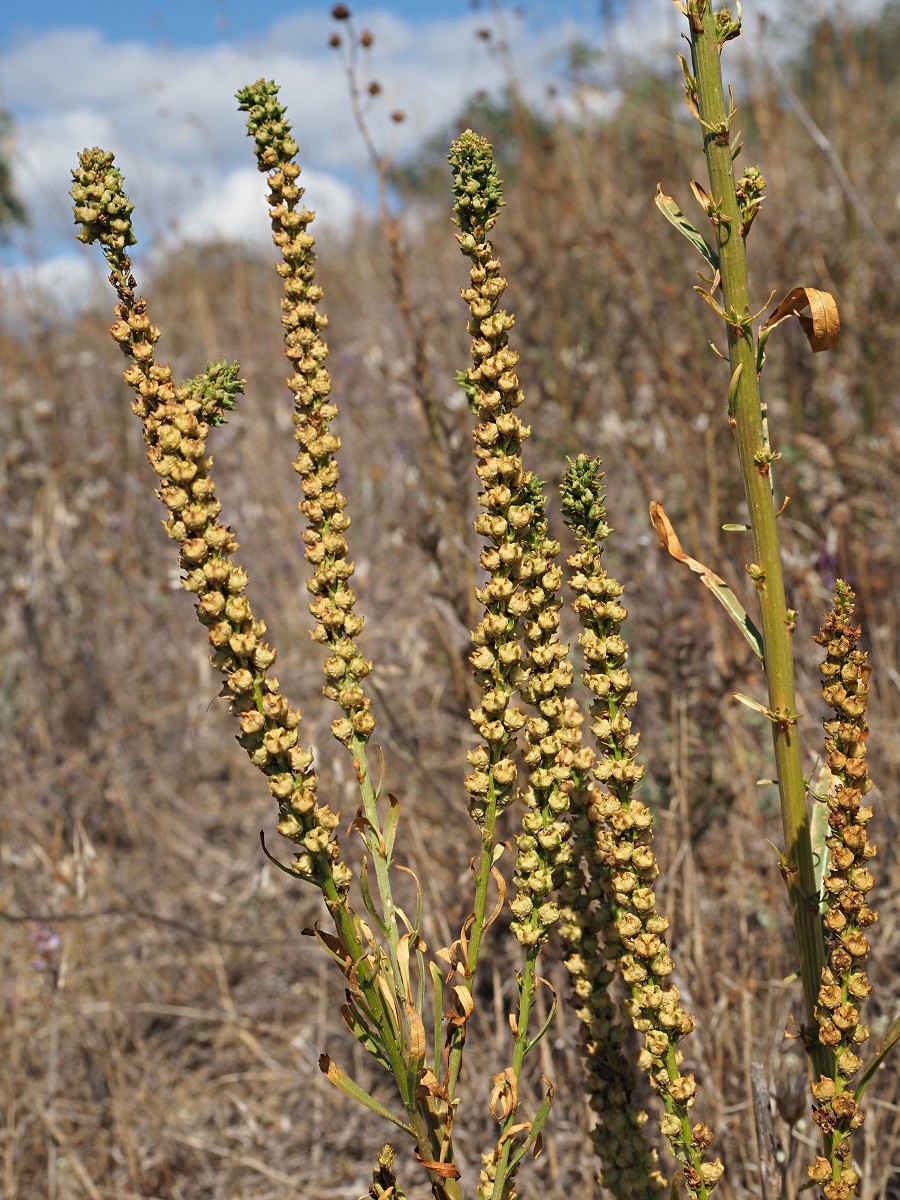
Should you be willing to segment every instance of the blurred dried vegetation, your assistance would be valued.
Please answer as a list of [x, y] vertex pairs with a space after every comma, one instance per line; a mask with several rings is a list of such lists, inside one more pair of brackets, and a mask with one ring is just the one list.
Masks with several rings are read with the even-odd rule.
[[[200, 636], [149, 495], [150, 475], [102, 310], [59, 323], [24, 296], [2, 301], [29, 329], [0, 333], [2, 544], [0, 1023], [0, 1190], [9, 1200], [156, 1197], [190, 1200], [352, 1199], [364, 1192], [383, 1132], [318, 1075], [316, 1057], [326, 1047], [364, 1084], [379, 1087], [359, 1047], [333, 1021], [341, 982], [302, 931], [319, 917], [315, 895], [276, 874], [259, 851], [259, 829], [273, 830], [274, 806], [231, 737]], [[567, 453], [599, 453], [606, 462], [614, 570], [626, 583], [649, 798], [659, 814], [660, 905], [672, 914], [678, 980], [699, 1022], [685, 1049], [705, 1087], [703, 1117], [720, 1131], [725, 1198], [759, 1194], [749, 1077], [757, 1059], [779, 1099], [778, 1138], [806, 1143], [788, 1183], [793, 1196], [815, 1131], [790, 1104], [797, 1054], [789, 1038], [791, 924], [771, 838], [778, 840], [777, 796], [769, 786], [769, 732], [730, 697], [759, 687], [743, 644], [695, 581], [660, 551], [646, 517], [649, 499], [663, 498], [686, 546], [746, 593], [738, 539], [719, 526], [740, 519], [740, 483], [724, 413], [725, 369], [704, 347], [717, 332], [712, 315], [689, 294], [697, 262], [652, 206], [656, 181], [678, 194], [702, 166], [672, 82], [634, 74], [614, 120], [575, 125], [529, 114], [514, 94], [493, 115], [509, 204], [499, 231], [533, 431], [530, 465], [555, 485]], [[741, 103], [749, 160], [762, 166], [771, 194], [750, 239], [757, 297], [807, 283], [835, 293], [845, 326], [841, 349], [820, 362], [793, 328], [770, 347], [767, 392], [786, 510], [789, 594], [800, 615], [796, 645], [810, 647], [799, 679], [809, 754], [820, 744], [815, 630], [836, 572], [854, 583], [873, 665], [871, 760], [879, 853], [872, 1032], [893, 1015], [900, 956], [898, 611], [900, 172], [900, 53], [900, 21], [861, 33], [822, 24], [791, 81], [795, 97], [829, 141], [824, 153], [764, 62], [745, 63], [751, 92]], [[431, 374], [429, 414], [378, 226], [359, 228], [346, 248], [328, 243], [320, 259], [355, 556], [389, 785], [405, 803], [405, 857], [425, 885], [433, 939], [447, 943], [463, 917], [459, 885], [475, 843], [461, 788], [468, 742], [465, 591], [446, 568], [466, 545], [474, 563], [474, 489], [465, 403], [452, 378], [466, 358], [459, 255], [448, 228], [449, 204], [418, 207], [407, 233], [408, 283]], [[194, 374], [208, 358], [239, 358], [249, 388], [217, 446], [222, 494], [276, 646], [285, 690], [303, 705], [327, 787], [353, 797], [320, 700], [319, 650], [308, 640], [275, 275], [268, 260], [223, 247], [183, 253], [142, 284], [178, 375]], [[520, 1182], [523, 1199], [593, 1193], [574, 1029], [563, 1008], [541, 1064], [558, 1088], [544, 1155]], [[869, 1200], [900, 1198], [900, 1096], [895, 1059], [870, 1090], [863, 1195]], [[494, 927], [492, 985], [479, 1030], [485, 1055], [504, 1043], [516, 948]], [[433, 440], [453, 473], [457, 512], [441, 503]], [[880, 235], [842, 186], [834, 164], [842, 164]], [[414, 174], [418, 196], [429, 187], [428, 162]]]

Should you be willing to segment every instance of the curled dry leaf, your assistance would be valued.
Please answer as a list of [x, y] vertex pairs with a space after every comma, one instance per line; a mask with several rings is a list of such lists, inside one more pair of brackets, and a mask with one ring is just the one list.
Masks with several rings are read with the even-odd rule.
[[[792, 315], [796, 315], [814, 353], [828, 350], [837, 346], [840, 336], [840, 320], [836, 302], [830, 293], [807, 287], [795, 287], [783, 298], [761, 327], [760, 334], [765, 334]], [[808, 307], [809, 315], [804, 312]]]
[[441, 1086], [437, 1078], [432, 1071], [426, 1069], [420, 1074], [418, 1089], [420, 1095], [429, 1094], [446, 1101], [449, 1098], [445, 1088]]
[[406, 1013], [409, 1032], [409, 1044], [408, 1048], [410, 1056], [414, 1059], [424, 1059], [427, 1049], [426, 1035], [424, 1025], [420, 1015], [412, 1004], [406, 1003]]
[[513, 1068], [507, 1068], [493, 1077], [490, 1104], [490, 1112], [496, 1121], [504, 1121], [518, 1106], [518, 1081]]
[[491, 866], [490, 873], [498, 887], [498, 896], [494, 907], [491, 913], [487, 918], [484, 924], [484, 930], [487, 930], [499, 916], [503, 909], [507, 892], [507, 887], [503, 876], [495, 866]]
[[451, 1163], [447, 1163], [434, 1160], [426, 1160], [416, 1148], [413, 1153], [416, 1159], [427, 1171], [438, 1176], [443, 1179], [456, 1179], [460, 1178], [460, 1171]]

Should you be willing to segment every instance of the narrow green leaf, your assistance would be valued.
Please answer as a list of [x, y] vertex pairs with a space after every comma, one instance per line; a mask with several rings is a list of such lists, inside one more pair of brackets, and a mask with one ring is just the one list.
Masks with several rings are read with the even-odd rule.
[[383, 837], [385, 847], [384, 858], [389, 865], [392, 857], [397, 828], [401, 816], [400, 803], [395, 795], [388, 793], [389, 810], [385, 820]]
[[527, 1054], [540, 1042], [550, 1026], [554, 1018], [558, 1003], [558, 999], [557, 994], [548, 981], [539, 977], [538, 982], [542, 982], [549, 988], [551, 995], [551, 1002], [548, 1014], [543, 1024], [537, 1033], [526, 1043], [524, 1053]]
[[417, 1012], [424, 1015], [425, 1009], [425, 976], [426, 972], [424, 955], [421, 948], [424, 943], [416, 942], [415, 949], [417, 968], [417, 982], [415, 1006]]
[[719, 258], [700, 232], [694, 227], [681, 211], [673, 198], [665, 195], [658, 186], [655, 202], [662, 215], [695, 247], [715, 272], [719, 272]]
[[390, 1072], [392, 1067], [387, 1051], [370, 1026], [363, 1021], [359, 1007], [356, 1003], [348, 1001], [341, 1005], [340, 1012], [342, 1018], [354, 1037], [371, 1055]]
[[388, 936], [389, 931], [387, 923], [380, 914], [372, 896], [368, 879], [368, 859], [364, 857], [362, 861], [360, 872], [360, 890], [366, 909], [383, 935]]
[[527, 1153], [535, 1146], [551, 1109], [554, 1092], [553, 1087], [546, 1078], [542, 1076], [547, 1089], [545, 1098], [536, 1113], [532, 1121], [526, 1137], [517, 1151], [510, 1157], [508, 1170], [509, 1174], [513, 1173]]
[[366, 1092], [342, 1070], [334, 1064], [328, 1055], [323, 1053], [319, 1059], [319, 1067], [326, 1078], [347, 1095], [383, 1118], [388, 1120], [413, 1137], [414, 1132], [411, 1126], [399, 1118], [373, 1097]]
[[730, 381], [728, 396], [728, 415], [732, 417], [735, 413], [739, 382], [743, 371], [744, 363], [739, 363], [735, 369]]

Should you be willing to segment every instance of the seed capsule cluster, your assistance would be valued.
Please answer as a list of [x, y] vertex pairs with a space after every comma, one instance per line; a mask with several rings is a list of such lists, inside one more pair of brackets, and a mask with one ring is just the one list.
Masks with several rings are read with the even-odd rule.
[[287, 383], [295, 398], [294, 435], [300, 451], [293, 465], [300, 477], [303, 497], [298, 506], [306, 518], [305, 555], [314, 571], [306, 586], [313, 597], [309, 607], [316, 624], [312, 636], [327, 648], [324, 694], [341, 708], [343, 715], [331, 724], [332, 733], [340, 742], [367, 741], [376, 725], [370, 702], [361, 685], [373, 666], [361, 653], [357, 641], [365, 620], [353, 611], [357, 600], [349, 582], [354, 571], [345, 535], [350, 525], [336, 455], [341, 443], [331, 427], [338, 410], [329, 400], [332, 382], [325, 366], [327, 346], [320, 335], [328, 320], [318, 309], [323, 290], [315, 281], [314, 237], [307, 231], [315, 215], [302, 204], [304, 189], [297, 184], [301, 168], [292, 160], [297, 151], [275, 83], [261, 79], [237, 93], [240, 108], [248, 114], [248, 131], [254, 139], [259, 170], [267, 173], [272, 237], [284, 260], [276, 267], [285, 287], [281, 304], [285, 353], [294, 371]]
[[834, 1051], [834, 1078], [822, 1077], [812, 1086], [815, 1122], [832, 1143], [834, 1168], [825, 1158], [818, 1158], [808, 1173], [821, 1186], [825, 1200], [848, 1200], [859, 1193], [859, 1178], [851, 1159], [851, 1134], [863, 1124], [864, 1115], [854, 1097], [853, 1078], [863, 1066], [859, 1051], [870, 1031], [860, 1020], [861, 1004], [872, 991], [864, 966], [870, 946], [865, 932], [878, 918], [866, 899], [875, 882], [868, 864], [877, 851], [866, 833], [873, 809], [862, 802], [871, 788], [866, 757], [868, 730], [866, 715], [870, 671], [867, 653], [859, 648], [860, 628], [852, 623], [855, 595], [847, 584], [838, 580], [833, 595], [833, 608], [815, 639], [826, 651], [821, 667], [823, 697], [835, 715], [824, 722], [826, 762], [834, 781], [826, 802], [829, 810], [828, 868], [824, 878], [824, 891], [827, 956], [816, 1008], [818, 1039]]
[[652, 849], [653, 813], [633, 794], [645, 771], [636, 758], [639, 739], [628, 716], [637, 699], [627, 666], [628, 647], [621, 630], [627, 611], [621, 603], [623, 585], [608, 575], [601, 562], [604, 539], [608, 536], [600, 462], [583, 455], [569, 462], [562, 489], [563, 517], [579, 542], [579, 550], [569, 558], [575, 610], [583, 628], [579, 638], [586, 665], [582, 678], [593, 697], [590, 708], [597, 753], [592, 775], [598, 785], [589, 791], [588, 817], [593, 833], [587, 868], [608, 907], [605, 954], [614, 959], [628, 994], [626, 1008], [636, 1030], [644, 1037], [638, 1061], [663, 1099], [665, 1111], [661, 1124], [692, 1195], [705, 1196], [725, 1170], [720, 1162], [703, 1162], [703, 1154], [712, 1138], [706, 1126], [690, 1126], [688, 1117], [697, 1093], [694, 1076], [680, 1074], [678, 1042], [694, 1028], [694, 1018], [684, 1010], [678, 988], [671, 979], [674, 966], [665, 941], [668, 919], [658, 912], [653, 884], [660, 872]]
[[331, 878], [340, 892], [349, 888], [350, 871], [342, 861], [334, 835], [340, 817], [316, 799], [317, 779], [311, 752], [299, 746], [300, 713], [282, 696], [277, 678], [270, 674], [276, 651], [265, 642], [265, 623], [255, 617], [246, 594], [247, 573], [231, 558], [238, 545], [230, 528], [218, 522], [221, 507], [211, 475], [213, 461], [205, 449], [211, 426], [221, 423], [242, 387], [237, 364], [215, 363], [195, 379], [176, 385], [169, 364], [157, 365], [153, 355], [161, 331], [150, 322], [145, 301], [135, 295], [131, 265], [124, 248], [135, 243], [129, 219], [132, 208], [111, 155], [95, 148], [81, 153], [72, 191], [83, 241], [101, 241], [120, 298], [111, 334], [131, 363], [123, 376], [135, 393], [134, 410], [143, 420], [148, 459], [160, 481], [157, 494], [169, 513], [163, 527], [179, 547], [184, 586], [196, 596], [196, 609], [213, 651], [212, 663], [224, 676], [223, 691], [242, 728], [238, 740], [265, 776], [282, 814], [278, 830], [298, 846], [292, 870], [321, 885]]
[[123, 256], [127, 248], [136, 244], [131, 217], [134, 207], [124, 192], [121, 172], [114, 166], [114, 155], [95, 147], [83, 150], [79, 157], [79, 164], [72, 172], [73, 185], [69, 193], [74, 203], [74, 221], [80, 228], [76, 238], [86, 244], [100, 243], [106, 256]]

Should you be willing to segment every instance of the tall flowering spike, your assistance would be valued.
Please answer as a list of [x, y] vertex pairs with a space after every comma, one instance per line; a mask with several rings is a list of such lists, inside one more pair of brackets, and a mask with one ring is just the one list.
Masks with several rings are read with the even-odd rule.
[[282, 305], [285, 353], [295, 371], [287, 383], [295, 398], [294, 428], [299, 452], [293, 465], [301, 480], [303, 497], [298, 506], [309, 524], [304, 536], [305, 555], [314, 572], [306, 586], [314, 598], [308, 607], [316, 623], [312, 637], [327, 647], [325, 696], [338, 704], [344, 715], [332, 723], [332, 734], [347, 745], [355, 738], [367, 740], [375, 727], [370, 701], [360, 685], [373, 666], [360, 652], [357, 641], [365, 620], [353, 611], [357, 600], [349, 584], [354, 570], [345, 536], [350, 524], [336, 456], [342, 442], [330, 429], [338, 410], [329, 400], [332, 382], [325, 366], [327, 347], [320, 334], [328, 319], [317, 309], [324, 293], [315, 280], [314, 237], [307, 231], [315, 215], [302, 204], [304, 189], [297, 184], [301, 168], [292, 160], [298, 149], [275, 83], [261, 79], [236, 93], [240, 108], [248, 114], [248, 132], [254, 139], [259, 170], [267, 173], [273, 240], [284, 260], [276, 267], [285, 284]]
[[579, 550], [569, 558], [574, 605], [583, 629], [579, 639], [587, 667], [581, 678], [592, 694], [591, 729], [599, 748], [592, 773], [598, 785], [589, 791], [588, 817], [593, 831], [586, 861], [588, 875], [607, 909], [604, 954], [614, 961], [627, 990], [626, 1009], [635, 1028], [644, 1038], [638, 1062], [661, 1097], [665, 1110], [660, 1126], [679, 1164], [690, 1194], [704, 1200], [723, 1172], [722, 1163], [703, 1161], [713, 1135], [704, 1124], [691, 1126], [689, 1118], [697, 1090], [694, 1077], [680, 1074], [678, 1043], [695, 1025], [683, 1006], [678, 988], [671, 979], [674, 966], [664, 938], [669, 920], [658, 912], [653, 884], [659, 872], [652, 846], [653, 816], [633, 794], [645, 771], [637, 761], [638, 734], [633, 731], [628, 713], [638, 699], [627, 667], [628, 647], [621, 630], [627, 611], [621, 603], [623, 588], [601, 565], [603, 542], [608, 535], [600, 461], [581, 456], [569, 463], [561, 490], [564, 520], [579, 541]]
[[[574, 1011], [580, 1022], [587, 1092], [597, 1120], [591, 1135], [595, 1152], [603, 1167], [598, 1181], [620, 1200], [649, 1200], [667, 1187], [657, 1165], [657, 1154], [645, 1135], [648, 1114], [635, 1103], [633, 1073], [624, 1050], [626, 1029], [619, 1019], [611, 991], [614, 981], [614, 949], [617, 943], [608, 891], [594, 881], [598, 873], [606, 877], [606, 868], [597, 859], [596, 834], [585, 801], [585, 784], [592, 778], [594, 753], [585, 747], [576, 763], [577, 788], [572, 803], [572, 856], [559, 894], [562, 913], [560, 928]], [[577, 538], [598, 554], [608, 533], [599, 463], [582, 457], [569, 465], [563, 489], [563, 516]], [[617, 604], [621, 591], [615, 581], [607, 581], [608, 596]]]
[[101, 242], [119, 298], [111, 334], [131, 362], [123, 376], [135, 393], [134, 410], [143, 419], [147, 457], [159, 480], [158, 496], [167, 510], [166, 533], [178, 544], [185, 588], [196, 596], [196, 610], [213, 651], [212, 662], [225, 678], [223, 691], [241, 726], [239, 741], [265, 776], [280, 810], [279, 831], [297, 845], [293, 872], [337, 893], [346, 891], [352, 878], [333, 837], [340, 817], [316, 801], [317, 779], [310, 752], [299, 745], [300, 712], [289, 705], [271, 671], [276, 651], [264, 641], [265, 623], [255, 617], [246, 594], [248, 575], [232, 558], [238, 545], [231, 530], [218, 520], [221, 509], [211, 474], [213, 460], [205, 450], [210, 427], [221, 423], [243, 386], [236, 364], [214, 363], [195, 379], [176, 385], [169, 364], [157, 365], [153, 352], [161, 331], [151, 324], [144, 299], [135, 295], [135, 282], [125, 247], [135, 243], [130, 223], [131, 208], [111, 154], [96, 149], [83, 151], [73, 175], [72, 193], [81, 240]]
[[479, 558], [489, 580], [476, 593], [485, 613], [471, 634], [476, 647], [471, 660], [483, 699], [470, 716], [483, 741], [468, 757], [474, 770], [466, 777], [470, 814], [479, 825], [513, 800], [518, 771], [512, 757], [516, 733], [525, 725], [525, 717], [512, 698], [527, 676], [516, 626], [530, 615], [533, 564], [526, 553], [542, 526], [543, 500], [522, 464], [521, 447], [530, 432], [515, 413], [523, 398], [515, 371], [519, 356], [507, 343], [515, 319], [498, 305], [506, 286], [488, 236], [503, 202], [500, 182], [495, 172], [490, 144], [468, 130], [451, 147], [458, 243], [471, 262], [470, 285], [461, 294], [469, 306], [473, 364], [466, 373], [464, 386], [479, 420], [474, 433], [477, 474], [483, 488], [478, 498], [482, 509], [474, 529], [488, 541]]
[[865, 932], [878, 918], [866, 899], [875, 882], [868, 863], [877, 853], [866, 832], [873, 810], [862, 802], [870, 787], [866, 754], [868, 731], [866, 716], [870, 670], [867, 653], [859, 648], [860, 628], [853, 621], [855, 596], [848, 584], [838, 580], [833, 594], [833, 607], [815, 640], [826, 650], [820, 669], [823, 679], [823, 696], [835, 715], [824, 723], [826, 759], [833, 781], [826, 803], [829, 811], [828, 868], [823, 881], [827, 954], [816, 1010], [818, 1041], [832, 1049], [834, 1059], [833, 1077], [821, 1076], [812, 1088], [815, 1100], [814, 1119], [830, 1144], [830, 1161], [819, 1157], [810, 1169], [810, 1177], [821, 1185], [825, 1200], [846, 1200], [859, 1194], [859, 1178], [852, 1162], [851, 1134], [862, 1125], [864, 1116], [854, 1097], [854, 1079], [863, 1064], [859, 1051], [870, 1032], [860, 1019], [861, 1005], [872, 989], [864, 968], [870, 946]]

